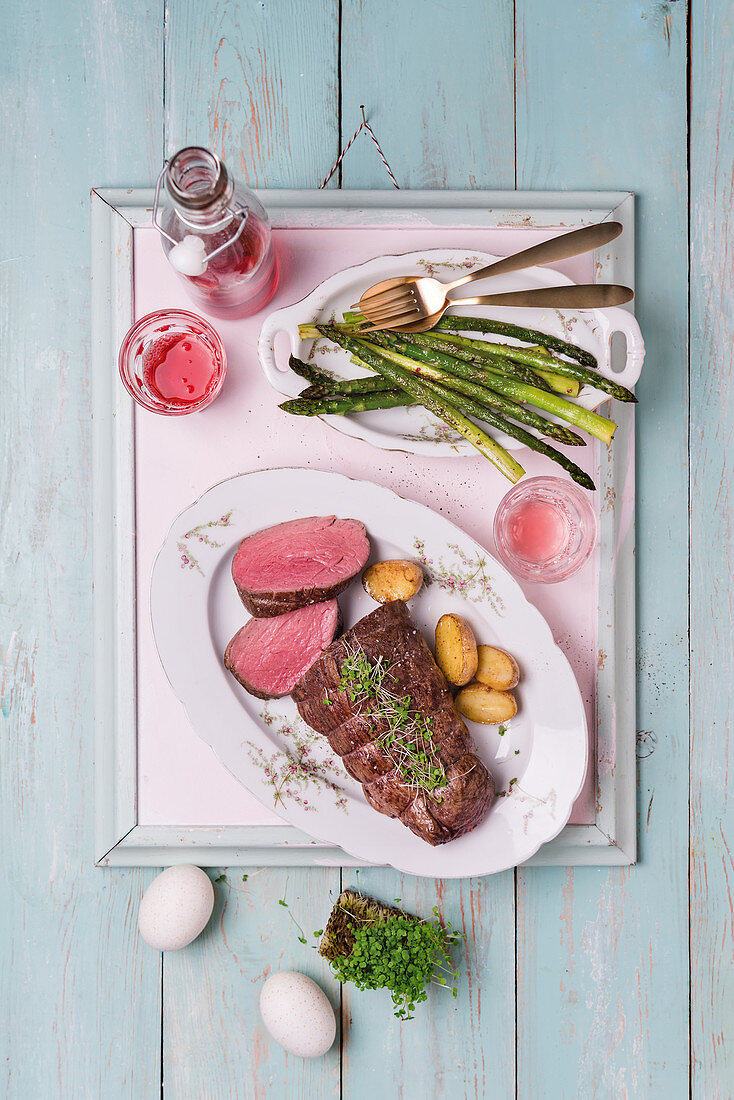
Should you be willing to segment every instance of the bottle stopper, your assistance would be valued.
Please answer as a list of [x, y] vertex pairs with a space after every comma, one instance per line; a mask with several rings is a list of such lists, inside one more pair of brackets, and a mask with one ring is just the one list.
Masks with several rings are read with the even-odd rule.
[[187, 276], [198, 276], [205, 273], [208, 265], [205, 244], [199, 237], [189, 234], [173, 247], [168, 254], [168, 258], [173, 267], [179, 272]]

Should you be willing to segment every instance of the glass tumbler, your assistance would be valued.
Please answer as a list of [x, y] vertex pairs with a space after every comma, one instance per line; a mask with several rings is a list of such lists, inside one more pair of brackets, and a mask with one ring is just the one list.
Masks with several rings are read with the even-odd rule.
[[576, 573], [588, 560], [597, 542], [598, 532], [597, 518], [587, 492], [568, 480], [547, 476], [540, 476], [521, 481], [506, 494], [498, 506], [494, 521], [494, 533], [497, 555], [514, 574], [522, 579], [550, 583], [562, 581]]
[[119, 368], [121, 379], [128, 392], [138, 404], [149, 411], [163, 415], [178, 416], [199, 411], [207, 407], [220, 392], [226, 372], [226, 354], [222, 341], [215, 329], [203, 318], [184, 310], [170, 309], [155, 312], [140, 318], [126, 334], [119, 351]]

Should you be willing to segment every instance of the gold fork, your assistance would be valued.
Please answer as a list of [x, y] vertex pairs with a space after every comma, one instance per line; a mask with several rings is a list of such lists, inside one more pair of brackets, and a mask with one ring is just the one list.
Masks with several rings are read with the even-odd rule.
[[371, 323], [370, 331], [380, 327], [407, 331], [423, 331], [433, 327], [449, 306], [483, 304], [569, 308], [596, 308], [622, 304], [634, 297], [631, 289], [610, 284], [588, 284], [564, 287], [550, 287], [456, 300], [447, 297], [450, 290], [472, 281], [566, 258], [601, 247], [616, 238], [622, 231], [622, 224], [615, 222], [607, 222], [579, 229], [534, 246], [467, 274], [447, 284], [428, 277], [406, 276], [385, 280], [369, 288], [355, 305]]

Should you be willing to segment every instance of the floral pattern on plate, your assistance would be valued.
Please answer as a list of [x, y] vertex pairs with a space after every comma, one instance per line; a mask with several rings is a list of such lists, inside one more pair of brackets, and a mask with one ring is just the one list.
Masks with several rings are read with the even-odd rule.
[[334, 795], [334, 804], [338, 809], [346, 810], [347, 798], [335, 781], [343, 777], [344, 773], [332, 754], [320, 760], [317, 751], [324, 748], [325, 740], [301, 720], [283, 721], [277, 726], [278, 716], [271, 714], [267, 707], [259, 714], [266, 727], [274, 727], [279, 738], [285, 740], [291, 747], [268, 754], [263, 748], [250, 741], [244, 742], [248, 747], [248, 756], [255, 767], [261, 770], [274, 790], [273, 806], [286, 805], [286, 799], [291, 800], [307, 812], [316, 812], [316, 803], [306, 797], [312, 787], [330, 790]]
[[445, 261], [430, 261], [423, 258], [417, 260], [417, 265], [423, 268], [427, 276], [431, 277], [435, 277], [439, 270], [447, 270], [456, 271], [475, 267], [482, 263], [481, 257], [474, 255], [455, 262]]
[[180, 555], [181, 568], [197, 570], [201, 577], [205, 575], [198, 560], [192, 550], [192, 545], [199, 543], [214, 549], [220, 549], [224, 544], [210, 537], [206, 532], [212, 528], [231, 527], [231, 518], [234, 510], [230, 510], [217, 519], [200, 524], [180, 536], [177, 545]]
[[420, 563], [424, 568], [430, 582], [466, 600], [478, 598], [487, 600], [496, 614], [502, 616], [505, 612], [504, 601], [497, 594], [489, 573], [489, 557], [478, 554], [471, 558], [458, 544], [448, 543], [445, 549], [458, 559], [456, 564], [445, 564], [444, 558], [428, 558], [424, 541], [416, 537], [413, 541], [413, 547]]

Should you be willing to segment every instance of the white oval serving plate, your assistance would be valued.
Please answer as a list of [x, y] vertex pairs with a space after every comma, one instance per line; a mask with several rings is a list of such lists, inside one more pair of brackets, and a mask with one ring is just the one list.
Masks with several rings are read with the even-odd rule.
[[[263, 325], [257, 350], [263, 370], [271, 385], [286, 397], [296, 397], [308, 383], [291, 371], [285, 358], [279, 362], [274, 341], [280, 332], [288, 334], [292, 354], [345, 379], [367, 373], [352, 365], [346, 352], [327, 341], [300, 340], [298, 325], [312, 321], [340, 319], [370, 285], [395, 275], [429, 275], [448, 280], [460, 271], [493, 263], [498, 257], [486, 253], [452, 249], [436, 249], [378, 258], [344, 270], [325, 280], [301, 301], [270, 314]], [[644, 343], [635, 316], [621, 308], [573, 312], [569, 310], [473, 306], [456, 308], [456, 314], [490, 317], [548, 333], [579, 346], [597, 356], [600, 373], [630, 388], [638, 381], [644, 360]], [[323, 421], [344, 434], [367, 441], [377, 447], [435, 456], [476, 454], [471, 445], [420, 406], [358, 413], [348, 416], [324, 416]], [[476, 289], [489, 293], [571, 284], [571, 280], [549, 267], [537, 267], [492, 278]], [[611, 371], [611, 338], [616, 331], [626, 337], [626, 359], [622, 371]], [[576, 402], [593, 410], [609, 398], [601, 391], [587, 386]], [[518, 450], [524, 445], [508, 435], [492, 433], [507, 449]], [[496, 337], [503, 342], [518, 343], [506, 337]]]
[[[540, 613], [529, 603], [510, 574], [479, 545], [447, 519], [378, 485], [332, 473], [301, 469], [279, 469], [240, 475], [212, 487], [174, 522], [154, 565], [151, 582], [151, 615], [156, 644], [167, 675], [195, 730], [214, 750], [221, 762], [244, 786], [293, 825], [368, 862], [391, 865], [409, 874], [453, 878], [494, 873], [524, 862], [565, 826], [586, 773], [588, 746], [584, 707], [573, 672]], [[230, 638], [248, 618], [230, 577], [231, 559], [242, 536], [292, 518], [328, 514], [358, 517], [366, 526], [372, 545], [371, 560], [404, 557], [420, 560], [433, 578], [410, 604], [410, 611], [429, 642], [440, 614], [453, 610], [467, 617], [480, 642], [500, 644], [517, 657], [522, 677], [517, 693], [520, 709], [502, 737], [496, 728], [468, 723], [478, 753], [493, 774], [499, 793], [485, 819], [472, 833], [434, 849], [396, 821], [378, 813], [367, 804], [361, 786], [347, 776], [325, 739], [304, 725], [290, 697], [265, 703], [247, 694], [224, 668], [222, 656]], [[339, 599], [346, 629], [376, 607], [357, 579]]]

